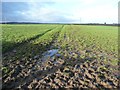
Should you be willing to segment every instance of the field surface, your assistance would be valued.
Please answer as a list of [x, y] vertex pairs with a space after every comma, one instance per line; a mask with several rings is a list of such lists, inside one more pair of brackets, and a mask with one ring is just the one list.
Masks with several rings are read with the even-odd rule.
[[3, 89], [8, 88], [14, 89], [19, 88], [25, 89], [26, 88], [59, 88], [96, 88], [100, 89], [109, 88], [118, 88], [118, 80], [120, 77], [118, 73], [118, 26], [105, 26], [83, 25], [74, 25], [52, 24], [11, 24], [13, 25], [7, 24], [9, 25], [2, 25], [2, 45], [3, 57], [2, 61], [3, 63], [2, 69], [3, 75], [2, 80], [3, 78]]

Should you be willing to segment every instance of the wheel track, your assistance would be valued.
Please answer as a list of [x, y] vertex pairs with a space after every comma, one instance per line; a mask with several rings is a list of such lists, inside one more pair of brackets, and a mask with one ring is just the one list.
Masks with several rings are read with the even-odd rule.
[[[26, 86], [29, 86], [31, 84], [33, 80], [37, 78], [39, 82], [42, 78], [43, 80], [48, 74], [52, 75], [52, 73], [54, 73], [59, 69], [63, 68], [67, 65], [60, 65], [58, 66], [53, 66], [53, 68], [49, 70], [48, 69], [44, 71], [39, 71], [39, 70], [33, 73], [28, 76], [27, 76], [20, 81], [24, 80], [23, 81], [23, 82], [17, 84], [15, 87], [20, 87], [18, 86], [25, 88], [29, 88]], [[49, 46], [50, 49], [50, 46], [54, 44], [57, 39], [57, 37], [58, 37], [61, 30], [55, 35], [55, 36]], [[75, 62], [72, 63], [73, 66], [79, 63], [79, 62], [74, 59], [71, 59]], [[67, 61], [65, 62], [69, 62], [70, 61], [66, 59], [68, 59], [68, 57], [63, 58]], [[33, 67], [36, 66], [37, 63], [35, 63]], [[83, 64], [85, 61], [84, 60], [86, 59], [83, 59]], [[86, 70], [88, 68], [82, 68]], [[92, 58], [93, 61], [95, 58]], [[20, 79], [18, 78], [17, 77], [18, 80], [17, 81]], [[46, 51], [48, 49], [47, 47]], [[84, 65], [85, 64], [81, 65], [84, 66]], [[12, 88], [14, 88], [13, 85]], [[64, 26], [61, 28], [62, 29]], [[94, 67], [94, 64], [93, 65]]]
[[[37, 73], [32, 75], [32, 76], [30, 76], [30, 78], [33, 78], [31, 81], [28, 82], [27, 84], [29, 85], [32, 82], [33, 79], [38, 78], [39, 80], [43, 78], [38, 78], [38, 77], [36, 77], [36, 76], [40, 75], [39, 77], [43, 77], [44, 76], [45, 77], [45, 75], [50, 74], [50, 71], [52, 73], [57, 70], [57, 68], [59, 68], [60, 66], [57, 67], [53, 67], [53, 69], [50, 70], [40, 71], [38, 70], [38, 72], [36, 72]], [[63, 24], [59, 31], [55, 34], [55, 36], [54, 36], [53, 40], [50, 42], [50, 44], [49, 44], [49, 49], [51, 49], [51, 45], [53, 45], [57, 39], [58, 38], [59, 34], [64, 27], [64, 25]], [[35, 65], [34, 68], [38, 62]], [[47, 51], [48, 49], [46, 51]], [[42, 74], [41, 73], [42, 73]], [[41, 75], [40, 74], [41, 74]], [[28, 79], [29, 79], [29, 78]]]
[[56, 27], [49, 29], [46, 31], [42, 33], [32, 37], [28, 39], [23, 41], [20, 43], [19, 42], [15, 44], [15, 45], [3, 52], [2, 53], [4, 54], [11, 51], [15, 48], [25, 44], [34, 40], [40, 37], [53, 30], [58, 27], [56, 25]]
[[[3, 84], [3, 88], [7, 88], [7, 86], [12, 89], [12, 88], [15, 88], [21, 85], [24, 85], [26, 83], [26, 80], [27, 82], [29, 81], [30, 84], [35, 77], [34, 77], [35, 75], [30, 75], [25, 77], [25, 78], [21, 79], [21, 77], [17, 77], [17, 78], [15, 78], [15, 81], [12, 80], [12, 81], [9, 81], [8, 83], [5, 83]], [[58, 37], [61, 30], [63, 29], [64, 25], [60, 29], [57, 33], [55, 33], [55, 36], [53, 37], [53, 40], [49, 43], [49, 45], [46, 45], [46, 47], [49, 47], [50, 48], [50, 47], [55, 42], [55, 40], [57, 40], [57, 38]], [[36, 38], [35, 37], [34, 38], [30, 39], [30, 42], [31, 40], [35, 40]], [[36, 66], [36, 63], [34, 63], [33, 67], [35, 67]], [[19, 81], [16, 83], [16, 81]], [[38, 38], [38, 35], [37, 38]], [[54, 29], [53, 30], [54, 30]], [[51, 30], [50, 30], [51, 31]], [[48, 49], [48, 48], [47, 49]], [[21, 73], [21, 72], [20, 72]], [[31, 73], [31, 72], [30, 72]], [[28, 83], [27, 83], [28, 84]], [[16, 85], [15, 84], [16, 84]], [[15, 85], [15, 86], [14, 86]]]

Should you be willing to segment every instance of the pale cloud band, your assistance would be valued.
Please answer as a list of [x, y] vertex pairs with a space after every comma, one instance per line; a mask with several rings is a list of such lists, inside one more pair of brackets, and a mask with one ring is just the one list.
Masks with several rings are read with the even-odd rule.
[[[26, 21], [43, 22], [52, 22], [52, 23], [56, 22], [77, 23], [105, 23], [103, 22], [112, 23], [117, 23], [118, 21], [118, 1], [108, 0], [30, 0], [28, 3], [28, 0], [3, 0], [3, 2], [13, 1], [14, 2], [20, 1], [22, 2], [26, 2], [27, 6], [28, 7], [21, 10], [17, 9], [19, 10], [14, 11], [14, 15], [15, 14], [21, 17], [21, 21]], [[10, 18], [9, 15], [6, 15], [9, 16], [5, 18]], [[5, 11], [3, 12], [7, 13]], [[10, 20], [12, 20], [11, 18]]]
[[79, 2], [84, 1], [89, 3], [90, 1], [90, 3], [96, 0], [28, 0], [30, 1], [26, 0], [0, 0], [3, 2]]

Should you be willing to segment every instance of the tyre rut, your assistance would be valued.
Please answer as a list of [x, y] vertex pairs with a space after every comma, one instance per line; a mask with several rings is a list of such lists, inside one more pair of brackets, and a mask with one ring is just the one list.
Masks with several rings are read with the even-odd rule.
[[[3, 88], [16, 88], [16, 87], [19, 87], [20, 85], [23, 85], [27, 83], [27, 84], [29, 83], [32, 82], [33, 79], [35, 79], [35, 74], [33, 74], [35, 72], [32, 70], [29, 72], [29, 71], [27, 71], [28, 72], [27, 74], [28, 74], [28, 76], [25, 76], [25, 78], [21, 78], [21, 73], [23, 70], [26, 70], [26, 69], [22, 69], [21, 72], [19, 72], [19, 74], [16, 74], [16, 76], [14, 77], [13, 78], [11, 77], [12, 79], [10, 81], [8, 80], [8, 82], [5, 83], [5, 82], [3, 82]], [[55, 40], [57, 40], [58, 35], [58, 37], [60, 32], [64, 26], [61, 27], [60, 30], [57, 33], [54, 34], [53, 40], [48, 45], [46, 45], [47, 48], [46, 48], [46, 51], [47, 49], [50, 49], [51, 46], [55, 42]], [[38, 62], [38, 61], [34, 62], [32, 65], [32, 67], [35, 67]], [[31, 39], [30, 41], [34, 39]], [[4, 79], [7, 79], [7, 78], [4, 78]], [[15, 70], [14, 72], [16, 72]], [[24, 67], [24, 64], [23, 64]], [[28, 74], [28, 73], [30, 73]], [[35, 38], [34, 38], [35, 39]], [[30, 61], [29, 61], [30, 62]], [[37, 72], [36, 72], [37, 73]], [[14, 73], [13, 73], [14, 74]], [[30, 74], [30, 75], [29, 75]], [[9, 77], [9, 76], [8, 76]], [[17, 82], [17, 83], [16, 83]]]

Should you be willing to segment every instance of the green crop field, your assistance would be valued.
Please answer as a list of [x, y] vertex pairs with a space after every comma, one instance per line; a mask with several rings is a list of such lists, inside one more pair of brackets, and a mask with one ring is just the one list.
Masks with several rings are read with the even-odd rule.
[[53, 29], [55, 26], [56, 25], [48, 25], [50, 26], [42, 25], [31, 25], [33, 26], [29, 25], [14, 25], [16, 26], [12, 25], [6, 25], [8, 26], [4, 25], [2, 26], [3, 32], [3, 40], [2, 38], [3, 44], [3, 52], [12, 47], [14, 47], [12, 46], [18, 43], [20, 43], [26, 41], [30, 38], [34, 37], [34, 36], [42, 34], [49, 30]]
[[13, 88], [12, 89], [20, 87], [21, 88], [29, 87], [36, 88], [36, 87], [43, 88], [48, 87], [46, 88], [53, 87], [51, 88], [63, 87], [70, 88], [75, 87], [79, 87], [81, 84], [84, 87], [96, 88], [96, 87], [100, 89], [103, 88], [114, 88], [118, 87], [117, 85], [119, 76], [118, 73], [118, 28], [117, 26], [113, 26], [81, 25], [75, 25], [55, 24], [6, 24], [2, 25], [2, 46], [3, 60], [2, 58], [3, 64], [2, 70], [3, 72], [3, 87]]

